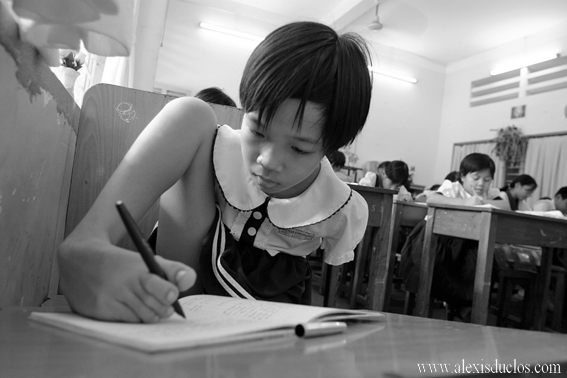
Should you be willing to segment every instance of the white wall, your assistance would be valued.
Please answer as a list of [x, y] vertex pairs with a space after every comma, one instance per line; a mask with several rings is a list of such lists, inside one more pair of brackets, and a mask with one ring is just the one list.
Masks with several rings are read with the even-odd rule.
[[[510, 117], [511, 106], [527, 105], [527, 116], [513, 123], [522, 129], [526, 135], [567, 130], [563, 109], [567, 103], [567, 89], [471, 108], [469, 102], [471, 81], [487, 77], [490, 70], [501, 61], [526, 51], [553, 47], [558, 53], [567, 54], [567, 24], [562, 24], [541, 35], [533, 36], [454, 63], [446, 67], [409, 53], [371, 42], [376, 57], [374, 63], [381, 67], [418, 78], [418, 84], [410, 84], [375, 74], [371, 109], [366, 127], [350, 149], [359, 156], [357, 167], [369, 160], [403, 160], [411, 167], [415, 167], [414, 183], [427, 186], [440, 182], [450, 170], [453, 143], [495, 138], [496, 133], [490, 129], [498, 129], [512, 124]], [[251, 14], [237, 16], [233, 13], [182, 1], [171, 1], [167, 18], [177, 18], [183, 22], [167, 22], [156, 74], [156, 87], [160, 87], [169, 67], [182, 64], [187, 73], [178, 79], [179, 87], [170, 84], [165, 88], [192, 94], [207, 86], [220, 86], [238, 103], [238, 88], [244, 65], [257, 43], [240, 39], [220, 37], [196, 27], [199, 21], [207, 21], [207, 17], [223, 21], [226, 26], [263, 36], [275, 28], [267, 20], [250, 22]], [[190, 50], [193, 58], [178, 61], [179, 49]], [[172, 25], [179, 25], [180, 30], [172, 30]]]
[[[563, 89], [529, 96], [525, 96], [520, 90], [520, 98], [474, 107], [469, 107], [471, 82], [488, 77], [490, 71], [504, 61], [521, 56], [525, 53], [552, 50], [564, 56], [567, 54], [567, 22], [542, 34], [534, 35], [452, 64], [447, 69], [442, 114], [436, 158], [434, 178], [439, 182], [450, 170], [453, 143], [490, 139], [495, 138], [497, 133], [493, 130], [512, 125], [519, 127], [525, 135], [567, 131], [567, 119], [563, 111], [567, 105], [567, 89]], [[526, 114], [525, 118], [511, 119], [511, 108], [519, 105], [526, 105]]]
[[419, 79], [416, 85], [374, 73], [373, 96], [368, 121], [363, 131], [354, 144], [353, 148], [359, 159], [357, 165], [361, 165], [366, 161], [403, 160], [411, 167], [415, 167], [414, 183], [424, 185], [430, 182], [430, 178], [434, 173], [434, 169], [441, 116], [444, 85], [444, 68], [438, 65], [412, 54], [378, 45], [373, 43], [377, 58], [373, 65]]

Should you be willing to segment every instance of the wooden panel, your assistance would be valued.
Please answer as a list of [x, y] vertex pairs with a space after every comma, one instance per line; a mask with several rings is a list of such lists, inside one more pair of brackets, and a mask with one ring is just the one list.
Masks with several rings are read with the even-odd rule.
[[[498, 227], [496, 237], [496, 241], [502, 243], [511, 243], [531, 245], [537, 239], [537, 245], [553, 248], [567, 248], [567, 221], [563, 221], [555, 219], [548, 219], [544, 217], [528, 215], [520, 215], [516, 214], [509, 216], [505, 214], [498, 214], [502, 221], [498, 223]], [[529, 223], [525, 222], [529, 219]]]
[[567, 82], [561, 82], [563, 83], [559, 83], [546, 86], [533, 89], [528, 89], [526, 92], [527, 95], [531, 95], [552, 91], [567, 88]]
[[491, 103], [503, 101], [511, 99], [518, 98], [519, 96], [517, 92], [513, 93], [507, 95], [497, 96], [483, 100], [475, 101], [471, 101], [470, 104], [471, 107], [483, 105]]
[[471, 82], [471, 88], [474, 88], [491, 84], [501, 81], [517, 77], [521, 76], [520, 75], [520, 69], [516, 69], [511, 71], [505, 72], [501, 74], [493, 76], [491, 76]]
[[477, 220], [483, 213], [476, 211], [454, 211], [456, 210], [447, 211], [443, 209], [438, 209], [435, 213], [435, 222], [433, 232], [437, 234], [479, 240], [480, 236], [480, 224]]
[[[349, 185], [360, 194], [361, 194], [368, 204], [369, 214], [368, 227], [380, 227], [384, 215], [386, 215], [389, 219], [391, 216], [391, 204], [393, 200], [393, 195], [397, 193], [396, 191], [364, 186], [352, 184], [354, 185]], [[385, 200], [390, 202], [390, 211], [384, 213], [383, 202]]]
[[56, 247], [62, 242], [72, 163], [76, 137], [75, 131], [79, 120], [79, 109], [71, 97], [34, 48], [20, 40], [17, 25], [0, 2], [0, 104], [0, 289], [0, 308], [11, 305], [24, 306], [38, 306], [48, 297]]
[[520, 85], [519, 82], [513, 82], [515, 83], [511, 83], [482, 90], [476, 91], [471, 93], [471, 97], [477, 97], [495, 93], [511, 89], [519, 88]]
[[424, 219], [427, 213], [427, 205], [425, 204], [421, 205], [417, 203], [406, 203], [400, 202], [398, 203], [401, 208], [400, 222], [400, 226], [409, 227], [413, 227], [420, 221]]

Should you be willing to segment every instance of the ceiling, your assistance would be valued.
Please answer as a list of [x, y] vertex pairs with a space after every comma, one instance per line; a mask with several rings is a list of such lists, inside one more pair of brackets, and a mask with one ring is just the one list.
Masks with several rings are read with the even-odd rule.
[[567, 0], [380, 0], [378, 17], [384, 26], [380, 31], [369, 31], [367, 26], [375, 19], [376, 0], [182, 0], [244, 14], [252, 18], [268, 20], [280, 25], [290, 21], [310, 19], [326, 23], [340, 30], [349, 30], [356, 31], [376, 43], [396, 48], [416, 54], [438, 63], [447, 64], [544, 30], [567, 21]]

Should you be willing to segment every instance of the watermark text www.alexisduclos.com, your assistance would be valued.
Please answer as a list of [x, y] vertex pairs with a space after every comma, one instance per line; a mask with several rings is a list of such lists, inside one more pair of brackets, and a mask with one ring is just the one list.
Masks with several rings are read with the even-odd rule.
[[490, 362], [481, 361], [476, 363], [468, 362], [463, 359], [457, 363], [417, 363], [419, 373], [457, 374], [475, 374], [498, 373], [510, 374], [513, 373], [517, 374], [534, 373], [538, 374], [542, 373], [547, 374], [562, 374], [560, 364], [549, 363], [545, 364], [523, 364], [519, 363], [514, 359], [512, 363], [502, 363], [497, 360]]

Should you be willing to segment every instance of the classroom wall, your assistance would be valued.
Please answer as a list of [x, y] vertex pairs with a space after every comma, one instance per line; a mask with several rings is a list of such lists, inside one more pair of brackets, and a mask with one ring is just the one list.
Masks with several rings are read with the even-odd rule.
[[[434, 180], [439, 181], [450, 171], [453, 143], [492, 139], [497, 135], [495, 130], [511, 125], [517, 126], [527, 135], [567, 131], [567, 118], [565, 111], [567, 104], [567, 89], [563, 89], [527, 96], [520, 91], [520, 98], [474, 107], [469, 107], [471, 81], [488, 77], [490, 71], [503, 61], [530, 52], [554, 50], [562, 56], [567, 56], [567, 22], [549, 30], [474, 56], [452, 64], [447, 67], [444, 94], [435, 165]], [[526, 114], [524, 118], [511, 119], [511, 108], [519, 105], [526, 105]]]
[[376, 74], [374, 76], [372, 101], [367, 123], [361, 134], [354, 143], [353, 149], [359, 158], [357, 166], [367, 161], [404, 160], [410, 168], [415, 167], [413, 182], [420, 185], [426, 184], [435, 171], [435, 161], [444, 93], [444, 67], [412, 54], [373, 43], [373, 48], [376, 54], [374, 65], [417, 78], [418, 82], [413, 84]]
[[[418, 78], [418, 84], [407, 83], [375, 74], [371, 108], [365, 128], [350, 149], [359, 157], [354, 165], [360, 167], [365, 161], [404, 160], [415, 170], [413, 183], [428, 186], [440, 182], [450, 170], [453, 143], [495, 138], [496, 133], [492, 130], [510, 125], [511, 106], [527, 104], [527, 116], [514, 123], [527, 134], [532, 134], [566, 130], [562, 99], [566, 97], [566, 89], [472, 108], [469, 103], [471, 81], [487, 77], [492, 67], [503, 59], [527, 50], [556, 46], [559, 52], [565, 53], [567, 25], [559, 25], [551, 30], [445, 66], [410, 53], [385, 46], [365, 35], [371, 44], [376, 64], [383, 68], [389, 69]], [[245, 63], [257, 43], [236, 38], [220, 37], [196, 27], [200, 21], [207, 21], [206, 17], [222, 21], [225, 26], [237, 28], [245, 22], [250, 31], [262, 36], [275, 28], [270, 21], [258, 19], [252, 12], [237, 10], [205, 9], [202, 5], [186, 2], [172, 1], [168, 11], [167, 19], [182, 19], [182, 23], [167, 22], [156, 74], [156, 87], [193, 94], [204, 87], [219, 86], [238, 102], [238, 86]], [[184, 64], [191, 84], [185, 88], [164, 85], [161, 78], [172, 64]], [[188, 49], [194, 52], [194, 60], [180, 63], [175, 61], [176, 49]], [[199, 67], [214, 66], [217, 72], [213, 77], [201, 74]], [[184, 28], [174, 32], [173, 25]], [[175, 40], [176, 36], [183, 35], [183, 40]]]

